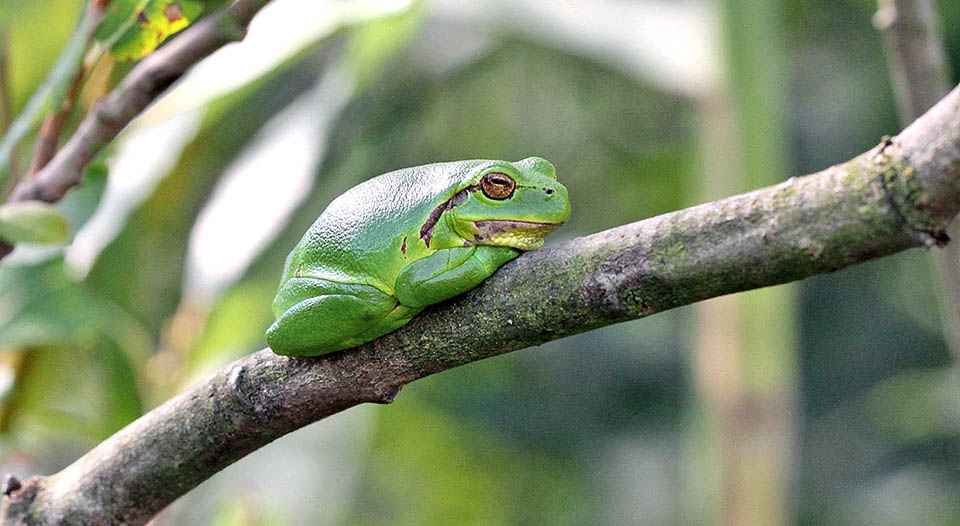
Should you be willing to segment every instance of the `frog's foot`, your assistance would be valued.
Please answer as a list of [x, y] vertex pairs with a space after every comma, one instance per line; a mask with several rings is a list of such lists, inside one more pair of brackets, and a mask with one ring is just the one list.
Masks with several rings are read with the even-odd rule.
[[372, 286], [360, 284], [344, 284], [316, 278], [302, 277], [289, 279], [281, 289], [274, 307], [280, 313], [266, 333], [267, 342], [271, 349], [278, 354], [294, 356], [310, 356], [324, 354], [354, 346], [386, 333], [408, 321], [409, 317], [399, 324], [376, 334], [374, 328], [386, 326], [384, 322], [396, 315], [397, 299]]

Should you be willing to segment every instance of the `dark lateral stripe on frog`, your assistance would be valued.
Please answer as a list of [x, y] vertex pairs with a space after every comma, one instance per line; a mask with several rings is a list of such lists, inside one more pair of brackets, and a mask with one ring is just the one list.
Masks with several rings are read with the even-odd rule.
[[443, 213], [465, 202], [469, 193], [480, 189], [480, 185], [476, 184], [469, 186], [458, 192], [432, 210], [420, 230], [420, 238], [424, 241], [427, 248], [429, 248], [433, 230]]

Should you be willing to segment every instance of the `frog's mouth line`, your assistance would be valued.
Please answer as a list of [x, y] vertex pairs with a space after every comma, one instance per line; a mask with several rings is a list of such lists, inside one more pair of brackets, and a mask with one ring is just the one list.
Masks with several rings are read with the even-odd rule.
[[473, 240], [475, 244], [488, 245], [507, 246], [523, 250], [534, 250], [540, 248], [543, 244], [544, 237], [562, 225], [564, 223], [550, 223], [509, 220], [482, 220], [473, 222], [476, 230]]

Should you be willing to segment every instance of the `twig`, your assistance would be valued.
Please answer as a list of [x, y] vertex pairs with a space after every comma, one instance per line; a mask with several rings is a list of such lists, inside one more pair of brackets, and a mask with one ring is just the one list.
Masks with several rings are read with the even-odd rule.
[[86, 72], [85, 68], [81, 66], [76, 73], [74, 80], [66, 94], [59, 108], [49, 114], [45, 119], [36, 137], [30, 165], [27, 172], [28, 176], [32, 177], [53, 158], [63, 129], [71, 113], [83, 79]]
[[[231, 5], [197, 22], [182, 32], [163, 47], [148, 56], [135, 66], [114, 90], [95, 105], [85, 117], [74, 134], [46, 166], [30, 179], [22, 181], [16, 186], [7, 201], [41, 200], [52, 203], [58, 201], [71, 188], [81, 183], [84, 169], [100, 150], [115, 138], [124, 127], [128, 124], [192, 66], [227, 43], [242, 39], [250, 20], [270, 0], [235, 0]], [[12, 252], [12, 246], [0, 243], [0, 259]]]
[[231, 6], [197, 22], [165, 46], [148, 56], [129, 72], [117, 88], [96, 104], [80, 125], [77, 131], [45, 168], [32, 179], [17, 186], [9, 201], [16, 201], [36, 199], [52, 203], [60, 199], [66, 191], [81, 182], [83, 168], [89, 163], [99, 150], [117, 136], [119, 132], [193, 65], [226, 44], [243, 38], [247, 26], [254, 13], [269, 0], [236, 0]]
[[941, 237], [942, 229], [960, 210], [960, 87], [899, 136], [846, 163], [767, 188], [637, 222], [524, 255], [503, 267], [480, 287], [452, 301], [431, 307], [401, 329], [357, 348], [312, 359], [286, 358], [264, 349], [238, 361], [135, 421], [53, 477], [30, 479], [4, 498], [0, 520], [9, 525], [91, 524], [138, 525], [220, 469], [282, 435], [363, 402], [389, 403], [408, 382], [460, 365], [614, 323], [639, 318], [712, 297], [796, 280], [918, 246]]
[[[875, 25], [885, 36], [895, 95], [902, 124], [910, 122], [931, 107], [949, 90], [948, 69], [943, 43], [936, 26], [936, 13], [932, 0], [880, 0], [878, 11], [874, 19]], [[960, 244], [954, 243], [932, 254], [940, 282], [939, 299], [942, 330], [946, 341], [955, 357], [960, 357]], [[952, 237], [960, 236], [960, 223], [955, 223], [947, 229]]]
[[0, 141], [0, 187], [4, 186], [10, 174], [10, 163], [14, 160], [16, 147], [37, 126], [47, 113], [59, 106], [82, 64], [84, 56], [102, 20], [109, 2], [105, 0], [92, 0], [83, 11], [76, 27], [65, 48], [43, 81], [30, 98], [21, 113], [11, 124]]

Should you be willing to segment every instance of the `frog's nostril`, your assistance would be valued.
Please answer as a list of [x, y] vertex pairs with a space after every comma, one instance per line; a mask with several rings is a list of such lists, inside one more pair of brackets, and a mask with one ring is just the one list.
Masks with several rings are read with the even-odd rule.
[[554, 189], [548, 188], [543, 188], [542, 190], [548, 195], [552, 195], [555, 191]]

